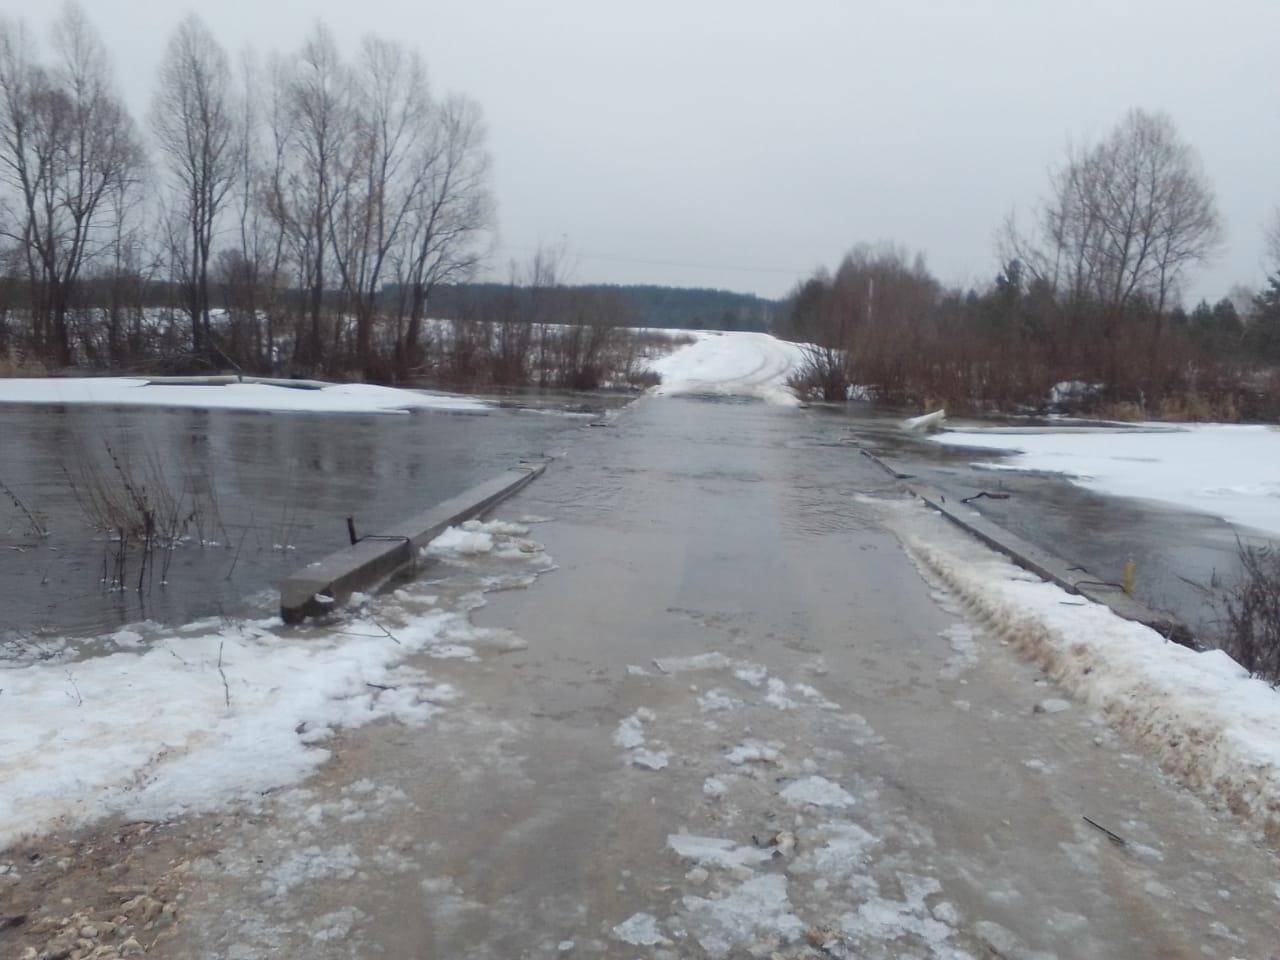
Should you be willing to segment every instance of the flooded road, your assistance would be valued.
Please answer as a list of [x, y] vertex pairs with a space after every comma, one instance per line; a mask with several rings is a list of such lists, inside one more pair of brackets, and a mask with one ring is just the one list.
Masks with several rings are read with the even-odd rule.
[[1256, 531], [1237, 527], [1209, 513], [1195, 513], [1152, 501], [1104, 496], [1084, 489], [1062, 476], [983, 469], [975, 464], [1000, 459], [1002, 455], [938, 444], [901, 430], [899, 417], [817, 409], [814, 415], [844, 425], [839, 435], [853, 452], [866, 448], [918, 482], [942, 491], [951, 503], [986, 492], [999, 496], [974, 498], [967, 506], [991, 521], [1107, 583], [1121, 582], [1127, 560], [1135, 563], [1134, 595], [1148, 606], [1174, 614], [1211, 646], [1220, 629], [1221, 610], [1215, 606], [1214, 580], [1230, 581], [1238, 572], [1237, 535], [1246, 540], [1259, 538]]
[[[270, 614], [278, 603], [273, 581], [347, 544], [346, 517], [353, 516], [359, 534], [370, 534], [493, 476], [522, 458], [552, 454], [588, 417], [496, 409], [484, 416], [423, 412], [407, 415], [249, 413], [229, 410], [5, 406], [0, 407], [0, 482], [12, 495], [0, 495], [0, 639], [101, 633], [143, 619], [178, 625], [201, 617]], [[122, 552], [118, 541], [95, 520], [92, 502], [101, 491], [128, 502], [127, 484], [151, 502], [176, 501], [181, 537], [174, 550], [160, 550], [147, 570], [137, 543]], [[111, 585], [119, 562], [124, 587]], [[28, 513], [48, 532], [39, 537]]]
[[1222, 812], [1206, 808], [979, 626], [902, 548], [891, 519], [912, 513], [889, 476], [842, 441], [846, 425], [806, 412], [748, 404], [642, 400], [603, 429], [582, 433], [544, 477], [501, 508], [499, 517], [524, 523], [560, 566], [513, 590], [497, 556], [471, 555], [378, 602], [382, 617], [445, 592], [497, 588], [472, 618], [494, 645], [463, 658], [419, 657], [412, 662], [458, 695], [424, 730], [379, 723], [335, 737], [332, 763], [304, 787], [267, 798], [252, 816], [182, 824], [171, 857], [189, 876], [180, 923], [150, 950], [159, 957], [573, 957], [1142, 958], [1272, 957], [1280, 875], [1275, 857]]

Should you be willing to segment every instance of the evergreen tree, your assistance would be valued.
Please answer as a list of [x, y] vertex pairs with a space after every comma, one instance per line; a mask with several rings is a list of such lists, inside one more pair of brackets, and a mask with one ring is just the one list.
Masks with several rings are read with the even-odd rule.
[[1271, 276], [1268, 281], [1268, 287], [1254, 299], [1254, 310], [1244, 337], [1246, 347], [1257, 359], [1270, 363], [1280, 363], [1280, 272]]

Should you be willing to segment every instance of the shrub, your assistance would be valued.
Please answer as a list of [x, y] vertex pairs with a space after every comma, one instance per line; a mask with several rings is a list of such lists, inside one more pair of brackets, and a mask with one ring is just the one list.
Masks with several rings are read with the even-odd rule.
[[1252, 674], [1273, 683], [1280, 683], [1280, 549], [1274, 544], [1253, 545], [1238, 541], [1238, 552], [1242, 571], [1237, 580], [1220, 591], [1219, 605], [1225, 614], [1225, 633], [1220, 644], [1223, 650]]

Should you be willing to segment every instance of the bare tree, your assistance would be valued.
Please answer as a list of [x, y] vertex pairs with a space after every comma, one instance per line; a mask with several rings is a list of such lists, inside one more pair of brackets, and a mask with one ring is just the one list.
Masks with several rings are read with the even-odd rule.
[[306, 310], [308, 325], [305, 338], [299, 342], [297, 359], [305, 366], [318, 367], [324, 358], [323, 311], [329, 255], [329, 241], [333, 214], [343, 195], [352, 123], [350, 76], [341, 59], [330, 30], [319, 21], [290, 66], [286, 88], [289, 155], [290, 154], [288, 219], [295, 233], [307, 299]]
[[355, 360], [366, 376], [376, 375], [372, 369], [371, 340], [380, 293], [393, 250], [404, 240], [414, 206], [420, 203], [430, 170], [417, 162], [431, 133], [433, 111], [424, 68], [418, 55], [392, 42], [369, 36], [363, 43], [362, 53], [354, 78], [355, 103], [350, 176], [341, 202], [336, 205], [332, 224], [334, 260], [355, 313], [356, 329]]
[[[5, 342], [15, 344], [15, 316], [26, 326], [22, 339], [54, 363], [70, 363], [74, 352], [107, 364], [137, 354], [144, 284], [166, 267], [181, 290], [182, 313], [151, 341], [168, 353], [220, 354], [238, 365], [277, 370], [291, 331], [293, 362], [298, 370], [334, 369], [352, 362], [369, 378], [401, 375], [425, 362], [427, 302], [437, 284], [467, 279], [485, 252], [493, 208], [479, 107], [463, 97], [432, 98], [420, 56], [396, 42], [370, 38], [349, 66], [324, 23], [317, 23], [298, 50], [259, 73], [246, 59], [241, 97], [226, 55], [200, 19], [190, 15], [174, 30], [161, 65], [148, 119], [167, 186], [153, 199], [140, 191], [146, 160], [131, 119], [110, 85], [107, 59], [79, 8], [70, 5], [59, 22], [48, 63], [19, 23], [0, 18], [0, 273], [26, 275], [3, 291]], [[110, 295], [104, 330], [92, 330], [74, 297], [92, 280], [94, 296]], [[219, 292], [229, 309], [225, 341], [215, 342], [210, 317]], [[384, 289], [394, 281], [399, 301], [388, 305]], [[10, 306], [19, 292], [31, 302], [27, 311]]]
[[192, 347], [198, 358], [210, 351], [210, 296], [209, 277], [213, 241], [218, 220], [235, 182], [242, 143], [235, 116], [242, 109], [233, 93], [228, 57], [201, 20], [191, 13], [178, 26], [167, 47], [160, 69], [150, 119], [174, 187], [174, 214], [182, 224], [182, 242], [175, 244], [191, 323]]
[[404, 373], [420, 363], [422, 328], [430, 293], [437, 284], [466, 280], [484, 256], [493, 215], [493, 201], [489, 186], [489, 158], [484, 146], [485, 131], [478, 104], [456, 94], [436, 106], [428, 137], [414, 160], [422, 175], [422, 188], [410, 214], [409, 230], [398, 267], [399, 280], [408, 297], [406, 322], [396, 339], [397, 368]]
[[34, 347], [59, 366], [69, 365], [73, 359], [69, 320], [73, 294], [86, 267], [111, 241], [119, 211], [113, 200], [127, 195], [142, 173], [144, 157], [133, 122], [111, 84], [108, 58], [79, 7], [68, 4], [56, 23], [53, 35], [54, 64], [47, 68], [34, 61], [29, 39], [20, 24], [0, 23], [0, 174], [17, 195], [18, 216], [9, 221], [10, 238], [24, 248], [32, 299], [32, 338]]
[[1180, 139], [1168, 115], [1132, 109], [1110, 135], [1095, 146], [1070, 152], [1067, 162], [1052, 178], [1050, 198], [1039, 212], [1038, 223], [1030, 235], [1021, 234], [1011, 220], [1006, 226], [1001, 259], [1021, 261], [1035, 279], [1047, 282], [1058, 295], [1078, 306], [1086, 305], [1102, 316], [1104, 337], [1110, 346], [1136, 303], [1141, 299], [1156, 318], [1154, 337], [1159, 338], [1162, 320], [1189, 269], [1210, 259], [1223, 234], [1213, 192], [1194, 150]]

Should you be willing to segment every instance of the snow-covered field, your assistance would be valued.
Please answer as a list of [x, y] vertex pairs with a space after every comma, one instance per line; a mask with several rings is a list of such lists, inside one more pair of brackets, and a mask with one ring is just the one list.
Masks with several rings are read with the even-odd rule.
[[417, 409], [463, 412], [483, 412], [493, 405], [472, 397], [361, 384], [333, 384], [315, 388], [257, 382], [200, 384], [153, 382], [142, 378], [106, 377], [102, 378], [34, 378], [0, 379], [0, 403], [131, 405], [332, 413], [405, 413]]
[[467, 614], [484, 603], [483, 591], [525, 585], [553, 564], [520, 523], [471, 523], [441, 535], [427, 551], [464, 568], [477, 553], [494, 557], [505, 571], [447, 596], [440, 586], [416, 581], [377, 602], [376, 614], [360, 608], [339, 625], [289, 630], [276, 619], [255, 622], [208, 620], [173, 629], [143, 624], [105, 638], [117, 652], [76, 662], [57, 658], [0, 670], [0, 850], [27, 834], [91, 822], [115, 813], [155, 819], [217, 808], [305, 778], [330, 756], [324, 742], [337, 730], [391, 717], [408, 725], [422, 725], [459, 698], [455, 689], [402, 662], [417, 651], [439, 659], [479, 659], [522, 642], [506, 633], [472, 627]]
[[804, 360], [803, 346], [762, 333], [719, 331], [689, 331], [696, 341], [650, 363], [649, 367], [662, 376], [662, 383], [650, 391], [654, 395], [715, 395], [757, 398], [777, 405], [796, 406], [800, 402], [786, 382]]
[[939, 443], [1012, 453], [1008, 459], [978, 461], [984, 469], [1058, 472], [1083, 487], [1108, 495], [1150, 499], [1217, 516], [1241, 525], [1280, 536], [1280, 429], [1268, 426], [1190, 425], [1175, 429], [1159, 424], [1149, 429], [1106, 429], [1015, 430], [1001, 429], [944, 432], [932, 438]]
[[[405, 413], [417, 409], [481, 413], [493, 407], [489, 402], [469, 396], [359, 384], [290, 384], [286, 382], [174, 383], [131, 377], [105, 377], [97, 378], [30, 378], [0, 379], [0, 403], [130, 405], [331, 413]], [[695, 337], [695, 343], [678, 346], [673, 352], [651, 361], [648, 366], [662, 377], [662, 383], [651, 391], [654, 395], [710, 394], [762, 399], [773, 404], [794, 406], [800, 403], [786, 382], [804, 359], [803, 347], [759, 332], [674, 331]]]

